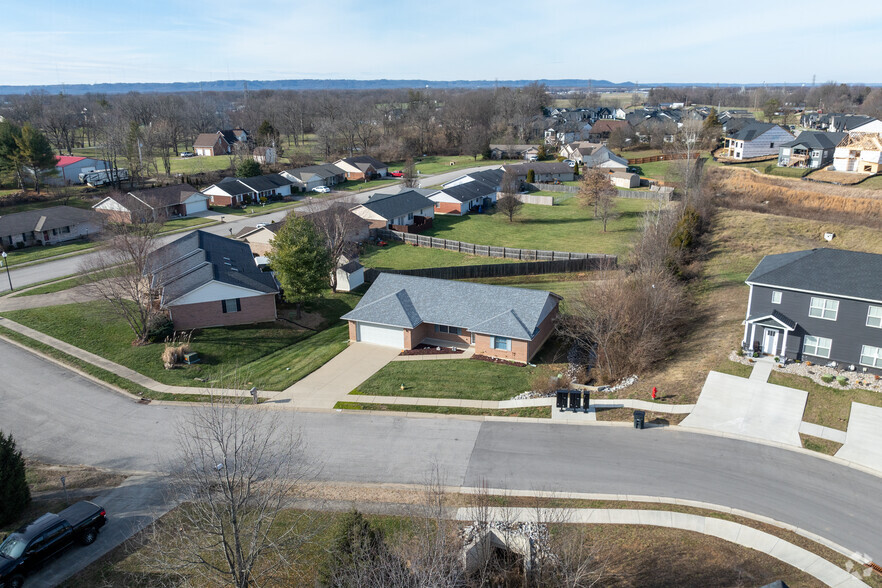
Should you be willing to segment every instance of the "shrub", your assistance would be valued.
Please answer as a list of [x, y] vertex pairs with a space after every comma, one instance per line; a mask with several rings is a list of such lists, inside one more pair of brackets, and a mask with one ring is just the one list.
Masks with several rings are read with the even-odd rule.
[[31, 502], [31, 497], [26, 478], [25, 462], [11, 434], [7, 436], [0, 432], [0, 527], [4, 526], [18, 518]]
[[744, 350], [739, 348], [736, 352], [736, 353], [739, 357], [743, 357], [744, 355]]
[[167, 315], [161, 314], [150, 318], [147, 328], [149, 340], [155, 342], [161, 341], [167, 339], [173, 332], [173, 322]]
[[840, 375], [836, 377], [837, 383], [841, 386], [846, 386], [848, 382], [848, 378], [842, 375]]
[[821, 376], [821, 380], [826, 383], [830, 383], [834, 380], [834, 376], [831, 374], [824, 374]]
[[551, 370], [545, 369], [536, 374], [531, 381], [531, 388], [533, 391], [543, 395], [550, 395], [559, 389], [568, 389], [572, 382], [569, 376], [564, 374], [551, 373]]
[[533, 169], [532, 168], [528, 170], [526, 178], [526, 182], [531, 184], [535, 182], [535, 173]]

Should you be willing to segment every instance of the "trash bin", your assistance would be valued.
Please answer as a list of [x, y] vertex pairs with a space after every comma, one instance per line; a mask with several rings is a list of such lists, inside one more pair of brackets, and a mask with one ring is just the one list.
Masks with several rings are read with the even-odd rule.
[[567, 391], [563, 390], [558, 390], [556, 393], [556, 405], [558, 409], [562, 411], [567, 408]]
[[583, 392], [583, 410], [586, 412], [590, 411], [589, 410], [590, 392], [586, 390], [586, 391]]
[[569, 408], [576, 411], [581, 408], [581, 392], [577, 391], [569, 391]]
[[634, 428], [640, 429], [644, 429], [645, 415], [645, 411], [639, 410], [634, 410]]

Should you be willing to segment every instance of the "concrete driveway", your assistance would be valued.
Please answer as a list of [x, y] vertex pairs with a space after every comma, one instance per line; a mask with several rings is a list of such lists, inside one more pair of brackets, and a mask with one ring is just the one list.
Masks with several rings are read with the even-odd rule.
[[799, 430], [807, 398], [807, 392], [770, 384], [760, 379], [748, 379], [711, 371], [708, 376], [694, 410], [681, 422], [682, 426], [716, 431], [782, 443], [802, 447]]
[[877, 470], [882, 471], [882, 429], [880, 425], [882, 421], [882, 408], [853, 402], [851, 408], [845, 443], [835, 455], [843, 459]]
[[400, 354], [400, 349], [358, 342], [354, 342], [346, 349], [320, 368], [272, 398], [273, 402], [290, 402], [299, 408], [332, 408], [337, 402]]

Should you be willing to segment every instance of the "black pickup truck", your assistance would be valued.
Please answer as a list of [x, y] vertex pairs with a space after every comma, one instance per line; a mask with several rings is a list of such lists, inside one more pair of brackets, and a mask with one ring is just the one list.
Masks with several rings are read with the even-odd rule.
[[86, 545], [93, 543], [97, 537], [98, 530], [105, 525], [107, 519], [105, 509], [91, 502], [81, 501], [56, 514], [48, 513], [10, 534], [0, 545], [0, 588], [20, 588], [23, 584], [26, 575], [37, 570], [50, 560], [58, 555], [76, 541]]

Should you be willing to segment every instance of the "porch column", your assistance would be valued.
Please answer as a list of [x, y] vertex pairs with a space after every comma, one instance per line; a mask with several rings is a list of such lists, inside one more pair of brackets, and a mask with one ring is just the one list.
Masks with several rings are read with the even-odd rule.
[[749, 349], [753, 350], [753, 343], [755, 339], [755, 331], [756, 325], [754, 322], [751, 327], [751, 332], [749, 344]]
[[786, 346], [787, 342], [788, 332], [789, 331], [786, 330], [782, 331], [783, 339], [781, 347], [781, 352], [780, 356], [782, 357], [782, 361], [785, 356], [786, 352]]
[[748, 332], [750, 325], [751, 324], [745, 323], [745, 327], [743, 340], [743, 344], [747, 346], [748, 340]]

